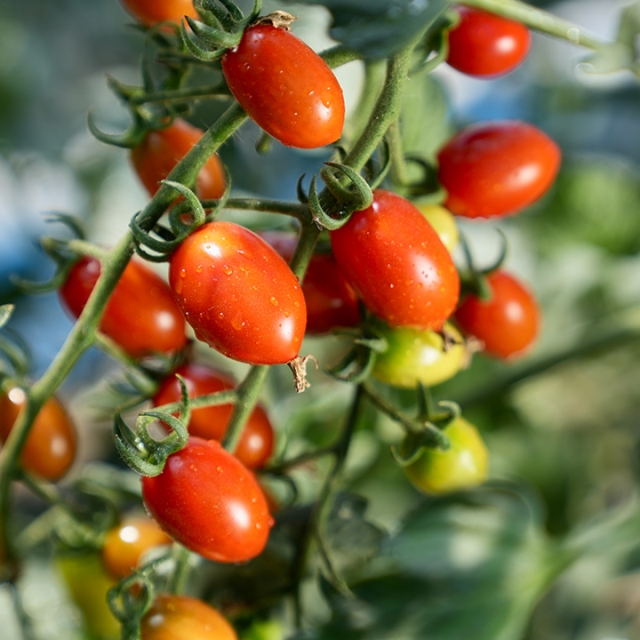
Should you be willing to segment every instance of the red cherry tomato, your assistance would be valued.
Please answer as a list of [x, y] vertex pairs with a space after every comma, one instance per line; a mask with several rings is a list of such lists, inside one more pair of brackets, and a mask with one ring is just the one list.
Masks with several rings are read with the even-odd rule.
[[[127, 266], [106, 307], [99, 325], [100, 331], [110, 338], [132, 357], [136, 358], [157, 353], [172, 353], [187, 345], [186, 324], [166, 282], [154, 272], [137, 260], [132, 260]], [[62, 302], [74, 317], [79, 317], [100, 275], [101, 267], [97, 259], [85, 256], [74, 265], [59, 292]]]
[[[263, 467], [273, 451], [274, 433], [266, 412], [258, 405], [248, 419], [234, 454], [247, 468], [255, 469]], [[188, 363], [176, 369], [175, 374], [180, 375], [184, 380], [191, 398], [221, 391], [235, 389], [234, 381], [219, 372], [204, 365]], [[233, 409], [233, 404], [223, 404], [192, 410], [188, 430], [191, 435], [206, 439], [223, 440]], [[181, 396], [180, 386], [177, 378], [173, 375], [163, 380], [152, 402], [156, 406], [179, 401]]]
[[345, 109], [343, 94], [335, 75], [319, 55], [287, 30], [268, 25], [258, 25], [247, 28], [239, 45], [226, 52], [222, 59], [222, 70], [230, 90], [241, 106], [262, 129], [285, 145], [300, 148], [315, 148], [335, 142], [341, 136], [344, 123]]
[[336, 260], [342, 271], [369, 309], [393, 327], [408, 326], [424, 329], [440, 329], [455, 308], [459, 294], [459, 277], [449, 253], [425, 217], [407, 200], [391, 192], [376, 189], [373, 203], [369, 208], [354, 213], [348, 222], [338, 230], [331, 232], [331, 242]]
[[532, 294], [519, 282], [514, 277], [503, 271], [498, 270], [489, 275], [487, 280], [491, 293], [491, 299], [484, 301], [474, 294], [465, 297], [455, 314], [455, 319], [460, 328], [466, 333], [474, 336], [484, 342], [486, 353], [499, 358], [507, 358], [520, 354], [532, 345], [538, 333], [540, 321], [540, 315], [537, 303]]
[[[21, 455], [20, 461], [24, 470], [54, 482], [64, 476], [74, 461], [76, 453], [76, 429], [63, 407], [55, 397], [51, 397], [42, 407], [31, 428]], [[0, 440], [4, 443], [8, 438], [14, 424], [26, 401], [26, 393], [22, 388], [15, 386], [0, 395]]]
[[521, 23], [480, 10], [461, 6], [458, 10], [460, 17], [460, 23], [449, 32], [449, 50], [447, 61], [449, 65], [466, 74], [481, 77], [492, 77], [507, 73], [516, 68], [525, 58], [529, 50], [531, 37], [528, 29]]
[[126, 9], [143, 24], [150, 26], [156, 23], [164, 21], [171, 21], [179, 24], [183, 17], [187, 15], [193, 18], [198, 18], [198, 15], [193, 6], [192, 0], [121, 0]]
[[272, 522], [264, 495], [252, 473], [214, 440], [207, 441], [191, 436], [186, 446], [169, 457], [160, 476], [142, 478], [142, 492], [144, 501], [150, 514], [170, 536], [192, 551], [217, 562], [241, 562], [249, 560], [261, 553], [266, 544]]
[[[203, 131], [181, 119], [177, 119], [167, 128], [149, 132], [141, 143], [131, 151], [131, 160], [137, 174], [150, 195], [154, 196], [160, 185], [160, 181], [166, 178], [173, 169], [202, 137]], [[226, 179], [224, 169], [218, 155], [214, 154], [207, 161], [198, 175], [196, 182], [196, 193], [200, 199], [219, 199], [225, 191]]]
[[[320, 335], [328, 333], [335, 328], [356, 326], [360, 323], [361, 315], [357, 295], [345, 278], [332, 255], [316, 253], [312, 255], [302, 284], [307, 310], [307, 324], [306, 333], [310, 335]], [[296, 247], [297, 239], [295, 235], [286, 232], [272, 231], [259, 234], [289, 263]]]
[[141, 622], [141, 640], [237, 640], [237, 636], [232, 626], [218, 611], [202, 601], [189, 597], [170, 594], [159, 594]]
[[171, 544], [172, 540], [158, 525], [155, 521], [143, 516], [129, 516], [107, 533], [102, 550], [102, 561], [107, 572], [115, 579], [120, 579], [131, 574], [133, 570], [139, 566], [140, 559], [149, 550], [156, 547]]
[[534, 126], [519, 121], [503, 121], [478, 124], [466, 128], [457, 133], [439, 152], [439, 180], [449, 194], [445, 206], [454, 214], [470, 218], [502, 216], [515, 213], [535, 202], [549, 189], [559, 170], [561, 154], [555, 142]]
[[304, 335], [306, 320], [306, 308], [303, 294], [297, 279], [284, 260], [261, 238], [247, 229], [231, 222], [217, 221], [202, 226], [182, 243], [170, 259], [169, 282], [174, 295], [188, 322], [194, 329], [198, 338], [232, 359], [253, 364], [276, 364], [289, 362], [298, 355]]

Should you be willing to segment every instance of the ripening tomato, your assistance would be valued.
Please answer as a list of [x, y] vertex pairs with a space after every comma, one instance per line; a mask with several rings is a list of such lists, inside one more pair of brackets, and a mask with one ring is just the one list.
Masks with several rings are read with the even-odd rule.
[[335, 259], [346, 277], [369, 309], [391, 326], [412, 326], [416, 328], [439, 330], [454, 310], [459, 297], [459, 277], [449, 253], [432, 227], [414, 205], [396, 194], [382, 190], [375, 190], [373, 203], [368, 209], [355, 212], [346, 224], [330, 234]]
[[179, 24], [185, 15], [197, 19], [198, 15], [194, 8], [192, 0], [121, 0], [122, 3], [129, 12], [141, 22], [147, 26], [164, 21], [170, 21]]
[[261, 238], [247, 229], [231, 222], [215, 221], [202, 226], [185, 240], [170, 258], [169, 282], [178, 305], [198, 338], [232, 359], [253, 364], [281, 364], [293, 360], [299, 353], [306, 326], [306, 310], [304, 297], [297, 279], [284, 260]]
[[455, 314], [456, 323], [466, 333], [474, 336], [484, 343], [486, 354], [505, 359], [523, 354], [534, 342], [539, 331], [540, 315], [538, 305], [534, 297], [516, 278], [501, 270], [496, 270], [487, 277], [487, 283], [492, 296], [486, 301], [475, 295], [465, 296]]
[[452, 344], [445, 350], [444, 340], [441, 334], [428, 330], [418, 330], [411, 328], [398, 328], [380, 327], [380, 333], [387, 341], [389, 349], [377, 355], [373, 375], [381, 381], [394, 386], [406, 388], [414, 388], [420, 383], [426, 386], [437, 385], [451, 378], [462, 368], [466, 353], [464, 342], [460, 333], [450, 323], [445, 323], [443, 328], [452, 340]]
[[[184, 379], [190, 398], [194, 398], [221, 391], [234, 389], [236, 385], [230, 378], [207, 366], [199, 364], [188, 363], [176, 369], [175, 374], [164, 379], [152, 401], [155, 406], [172, 403], [180, 400], [181, 390], [176, 374]], [[273, 451], [274, 438], [273, 429], [266, 413], [261, 407], [257, 406], [250, 415], [234, 454], [247, 468], [256, 469], [263, 467]], [[212, 439], [222, 441], [233, 411], [233, 404], [222, 404], [208, 407], [192, 409], [188, 430], [190, 434], [207, 440]]]
[[529, 124], [518, 121], [501, 121], [476, 124], [459, 131], [439, 152], [439, 180], [449, 194], [445, 205], [453, 214], [471, 218], [502, 216], [515, 213], [535, 202], [548, 190], [555, 179], [560, 166], [561, 154], [557, 144], [541, 131]]
[[[136, 358], [157, 353], [171, 353], [179, 350], [187, 344], [186, 324], [165, 281], [142, 263], [133, 259], [128, 264], [107, 305], [99, 325], [100, 331], [115, 342], [132, 357]], [[72, 268], [59, 293], [64, 305], [75, 318], [79, 317], [100, 275], [101, 269], [100, 261], [84, 255]]]
[[260, 554], [266, 545], [272, 521], [264, 495], [252, 473], [216, 441], [190, 437], [185, 448], [169, 456], [163, 471], [156, 477], [142, 477], [142, 495], [149, 513], [171, 537], [192, 551], [217, 562], [241, 562], [249, 560]]
[[251, 118], [270, 135], [285, 145], [300, 148], [311, 148], [320, 147], [334, 142], [340, 138], [344, 124], [345, 108], [342, 90], [335, 76], [323, 59], [304, 43], [285, 29], [263, 24], [250, 27], [244, 32], [240, 45], [227, 51], [222, 58], [222, 70], [230, 90], [238, 102]]
[[443, 431], [449, 439], [450, 447], [445, 451], [437, 449], [425, 449], [418, 459], [404, 468], [405, 473], [412, 484], [419, 490], [425, 493], [439, 494], [475, 486], [485, 481], [488, 471], [488, 452], [484, 443], [475, 426], [460, 416], [449, 424]]
[[459, 243], [459, 232], [454, 217], [448, 210], [441, 206], [433, 204], [415, 202], [415, 206], [424, 216], [434, 229], [442, 242], [449, 252], [452, 253]]
[[58, 556], [55, 561], [56, 568], [60, 574], [72, 600], [80, 611], [88, 637], [103, 640], [118, 640], [121, 636], [121, 625], [111, 611], [107, 599], [107, 592], [116, 585], [116, 581], [107, 574], [102, 564], [99, 554], [92, 552], [86, 553]]
[[237, 636], [232, 626], [216, 609], [201, 601], [190, 597], [171, 594], [161, 594], [156, 597], [151, 607], [141, 621], [141, 640], [237, 640]]
[[526, 57], [529, 50], [531, 38], [529, 30], [522, 23], [474, 8], [459, 7], [460, 23], [448, 33], [449, 43], [448, 64], [459, 71], [469, 75], [481, 77], [492, 77], [508, 73], [517, 67]]
[[171, 544], [172, 540], [159, 526], [156, 522], [145, 516], [139, 515], [133, 515], [126, 518], [107, 533], [102, 550], [102, 560], [106, 570], [113, 577], [118, 580], [131, 574], [133, 570], [139, 566], [139, 562], [143, 555], [150, 549], [161, 546]]
[[[64, 476], [74, 461], [76, 453], [76, 430], [70, 418], [56, 397], [51, 397], [42, 407], [32, 426], [21, 455], [20, 461], [24, 470], [54, 482]], [[15, 386], [0, 394], [0, 440], [5, 443], [18, 416], [26, 402], [26, 393], [22, 388]]]
[[[165, 179], [174, 168], [202, 137], [203, 131], [181, 119], [177, 119], [167, 128], [148, 132], [141, 144], [131, 150], [131, 160], [135, 170], [141, 181], [152, 197], [160, 187], [160, 181]], [[224, 169], [218, 155], [212, 154], [200, 171], [196, 181], [196, 194], [201, 199], [219, 199], [225, 191], [226, 179]]]
[[[361, 314], [357, 295], [342, 273], [331, 253], [314, 253], [311, 258], [302, 285], [302, 289], [305, 299], [307, 311], [307, 321], [306, 334], [311, 335], [320, 335], [325, 334], [338, 327], [354, 327], [360, 323]], [[268, 231], [260, 234], [288, 263], [292, 259], [298, 239], [292, 233], [276, 231]]]

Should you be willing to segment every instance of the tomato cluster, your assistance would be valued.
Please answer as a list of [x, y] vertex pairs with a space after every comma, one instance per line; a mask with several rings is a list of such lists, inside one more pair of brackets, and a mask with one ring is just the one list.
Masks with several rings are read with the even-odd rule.
[[[141, 474], [142, 501], [150, 517], [124, 516], [111, 530], [100, 532], [103, 568], [113, 579], [148, 579], [139, 566], [153, 549], [174, 542], [217, 563], [246, 563], [264, 552], [274, 520], [258, 474], [279, 478], [317, 454], [304, 452], [298, 460], [274, 460], [274, 429], [258, 397], [263, 365], [287, 364], [299, 375], [304, 336], [346, 335], [353, 343], [344, 360], [357, 371], [351, 376], [332, 370], [331, 375], [360, 382], [362, 394], [406, 429], [398, 458], [408, 479], [421, 493], [438, 494], [476, 486], [488, 477], [488, 452], [477, 429], [454, 409], [435, 410], [427, 388], [451, 380], [467, 363], [479, 343], [487, 355], [502, 359], [521, 356], [531, 348], [539, 332], [540, 312], [533, 294], [500, 266], [484, 273], [459, 271], [455, 261], [460, 238], [455, 217], [494, 218], [515, 214], [542, 198], [554, 181], [561, 161], [559, 147], [538, 128], [518, 120], [477, 124], [459, 131], [439, 150], [425, 182], [436, 175], [443, 190], [403, 182], [391, 174], [381, 188], [362, 186], [351, 156], [338, 149], [329, 164], [344, 171], [324, 191], [305, 194], [301, 183], [294, 225], [297, 231], [254, 231], [236, 222], [217, 219], [218, 210], [204, 214], [192, 198], [193, 218], [185, 208], [155, 212], [157, 197], [136, 221], [132, 233], [139, 254], [148, 258], [154, 252], [169, 263], [168, 283], [137, 258], [130, 261], [93, 326], [122, 349], [108, 349], [141, 375], [136, 402], [153, 405], [142, 415], [164, 433], [153, 438], [138, 419], [128, 433], [123, 419], [116, 422], [116, 443], [124, 460]], [[335, 143], [343, 134], [345, 107], [342, 91], [331, 69], [312, 49], [268, 18], [242, 21], [231, 2], [199, 3], [200, 16], [190, 2], [122, 0], [127, 9], [145, 26], [192, 17], [189, 41], [168, 64], [172, 84], [181, 75], [171, 75], [196, 49], [195, 38], [202, 36], [214, 49], [206, 61], [221, 68], [224, 97], [238, 102], [230, 112], [248, 116], [268, 134], [286, 146], [307, 149]], [[215, 126], [208, 134], [180, 119], [189, 89], [181, 85], [176, 103], [132, 106], [140, 126], [131, 153], [132, 166], [152, 199], [163, 181], [187, 155], [203, 165], [190, 186], [200, 200], [226, 201], [226, 173], [218, 154], [200, 158], [197, 152], [219, 147]], [[514, 69], [527, 55], [530, 34], [524, 26], [474, 9], [460, 8], [460, 23], [448, 32], [448, 64], [475, 76], [492, 77]], [[141, 640], [211, 637], [236, 640], [235, 630], [216, 610], [193, 598], [160, 593], [141, 622]], [[47, 480], [59, 480], [73, 462], [76, 447], [74, 427], [58, 402], [51, 398], [38, 413], [22, 453], [21, 468]], [[109, 261], [83, 255], [61, 270], [67, 277], [59, 292], [63, 304], [76, 319], [81, 316]], [[23, 386], [5, 383], [0, 400], [0, 438], [4, 443], [27, 398]], [[209, 348], [241, 364], [256, 365], [240, 384], [193, 352]], [[415, 420], [389, 404], [384, 384], [415, 391], [420, 409]], [[343, 440], [320, 453], [334, 455], [336, 471], [346, 458], [350, 435], [348, 428]], [[177, 31], [165, 25], [148, 32], [165, 46]], [[286, 552], [300, 560], [314, 531], [308, 530], [301, 549]], [[292, 211], [252, 205], [248, 197], [238, 209]], [[304, 526], [313, 527], [325, 506], [322, 502]], [[175, 409], [185, 396], [203, 406]], [[83, 250], [87, 243], [77, 242], [63, 256]], [[189, 343], [189, 330], [204, 344]], [[223, 399], [202, 397], [227, 392]], [[228, 44], [215, 48], [220, 37]]]

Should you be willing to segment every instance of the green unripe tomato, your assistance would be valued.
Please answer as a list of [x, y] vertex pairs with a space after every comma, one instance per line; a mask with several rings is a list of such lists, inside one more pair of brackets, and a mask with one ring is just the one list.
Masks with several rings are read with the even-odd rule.
[[405, 388], [415, 388], [419, 382], [426, 386], [432, 386], [443, 382], [453, 377], [462, 367], [465, 356], [465, 347], [461, 333], [449, 323], [445, 323], [443, 330], [452, 336], [456, 343], [452, 345], [445, 351], [443, 337], [438, 333], [431, 330], [421, 330], [410, 328], [401, 328], [393, 329], [385, 325], [379, 332], [388, 341], [388, 350], [377, 355], [373, 375], [379, 380], [390, 385]]
[[241, 634], [240, 640], [283, 640], [283, 631], [282, 626], [278, 621], [272, 620], [260, 620], [253, 623], [250, 628]]
[[444, 245], [450, 253], [455, 249], [459, 242], [459, 232], [453, 215], [445, 208], [438, 205], [427, 203], [420, 204], [419, 202], [414, 204], [431, 225], [438, 235]]
[[409, 480], [419, 491], [429, 494], [441, 494], [478, 485], [485, 481], [488, 471], [488, 451], [476, 427], [460, 416], [452, 422], [443, 431], [450, 441], [450, 447], [445, 451], [437, 449], [425, 449], [418, 459], [404, 468], [405, 473]]

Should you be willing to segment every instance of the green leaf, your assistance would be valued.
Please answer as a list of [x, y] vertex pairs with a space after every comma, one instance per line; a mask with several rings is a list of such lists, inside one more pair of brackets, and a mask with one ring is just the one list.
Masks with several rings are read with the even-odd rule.
[[395, 537], [389, 540], [378, 563], [388, 563], [386, 572], [379, 567], [375, 576], [352, 587], [358, 599], [354, 602], [332, 598], [334, 618], [319, 631], [318, 640], [454, 640], [469, 638], [476, 640], [521, 640], [533, 608], [558, 571], [566, 566], [567, 558], [547, 537], [541, 528], [539, 511], [531, 498], [509, 487], [487, 486], [478, 490], [427, 499], [409, 516]]
[[368, 504], [366, 499], [346, 492], [340, 492], [336, 496], [331, 506], [324, 533], [324, 540], [333, 563], [338, 564], [341, 571], [343, 566], [359, 564], [372, 558], [379, 553], [382, 542], [385, 537], [385, 533], [375, 525], [366, 521], [364, 517]]
[[373, 59], [386, 58], [396, 52], [433, 22], [450, 4], [449, 0], [307, 0], [306, 4], [321, 4], [328, 8], [333, 17], [330, 35], [339, 42], [362, 53], [366, 57]]

